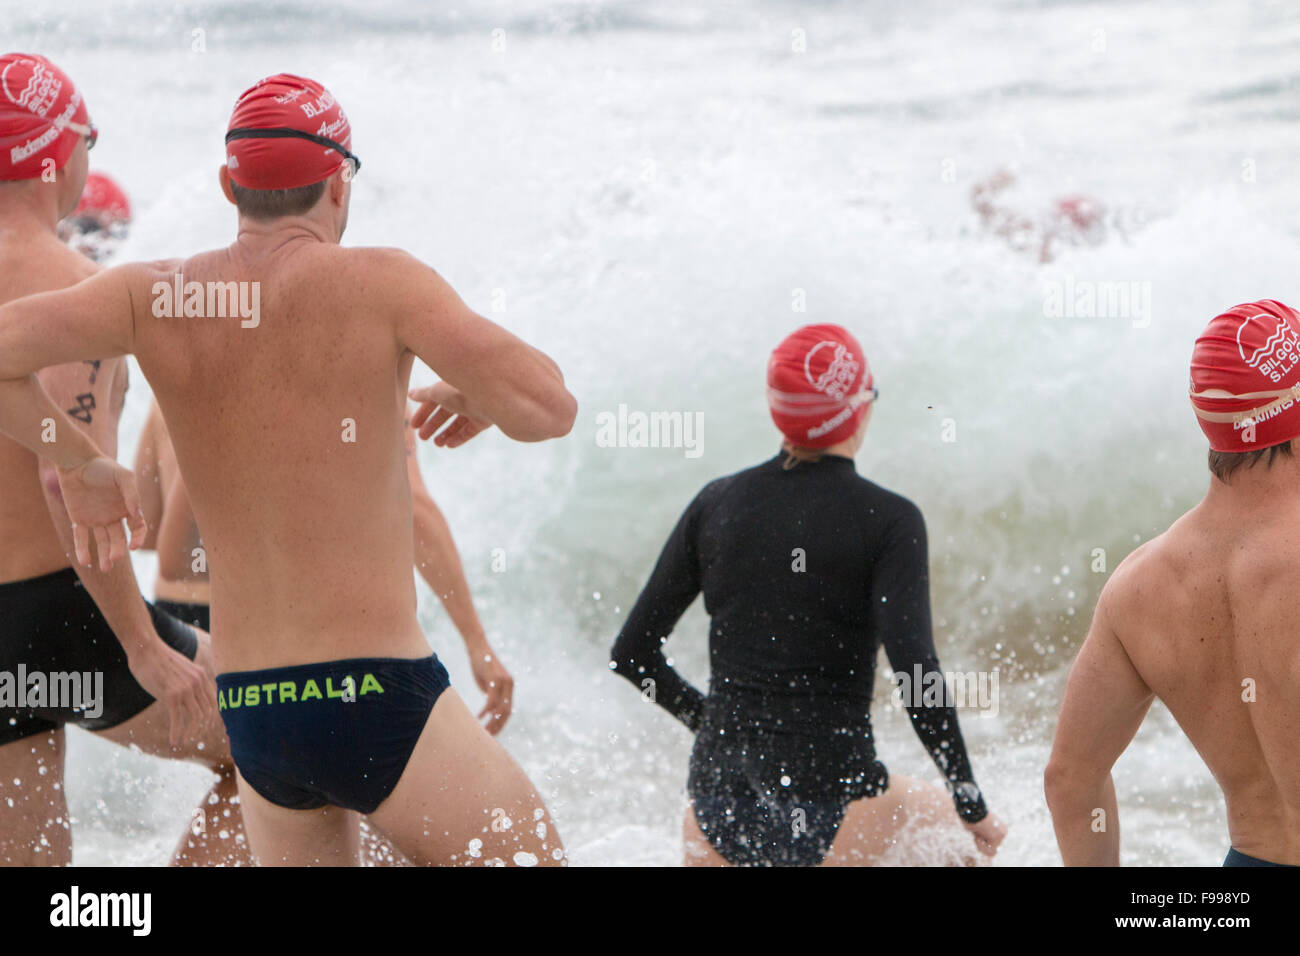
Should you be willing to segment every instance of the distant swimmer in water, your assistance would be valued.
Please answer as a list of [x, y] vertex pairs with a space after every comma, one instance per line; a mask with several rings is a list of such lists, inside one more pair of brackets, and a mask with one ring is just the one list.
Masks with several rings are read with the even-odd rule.
[[[0, 306], [0, 429], [60, 467], [60, 487], [79, 532], [77, 557], [87, 560], [86, 536], [93, 531], [107, 560], [126, 557], [125, 517], [137, 548], [147, 531], [133, 477], [83, 438], [30, 374], [38, 368], [64, 362], [134, 353], [164, 415], [207, 554], [219, 708], [230, 738], [249, 843], [256, 861], [269, 865], [357, 865], [362, 814], [406, 859], [418, 864], [565, 865], [564, 847], [541, 797], [519, 766], [468, 710], [425, 640], [416, 613], [412, 506], [403, 423], [411, 365], [418, 356], [442, 379], [423, 395], [447, 425], [433, 441], [454, 448], [494, 425], [517, 442], [537, 442], [565, 435], [572, 429], [577, 406], [553, 360], [470, 309], [435, 271], [399, 249], [342, 247], [354, 177], [360, 168], [347, 118], [335, 96], [313, 80], [281, 73], [260, 81], [238, 97], [227, 133], [220, 187], [238, 211], [238, 236], [230, 246], [190, 257], [116, 266], [72, 288]], [[45, 442], [37, 423], [48, 418], [56, 424]]]
[[93, 260], [102, 263], [111, 258], [128, 233], [132, 218], [130, 202], [122, 188], [107, 174], [91, 171], [88, 176], [81, 198], [72, 214], [59, 223], [59, 236], [70, 246]]
[[[134, 468], [139, 484], [143, 510], [149, 529], [142, 548], [158, 552], [158, 573], [155, 580], [155, 606], [196, 627], [209, 630], [211, 594], [206, 552], [160, 409], [155, 401], [140, 437]], [[446, 519], [425, 486], [416, 454], [415, 435], [409, 423], [405, 430], [407, 465], [413, 504], [415, 567], [437, 597], [462, 638], [476, 683], [488, 698], [478, 716], [494, 736], [506, 725], [512, 709], [513, 679], [488, 641], [472, 599], [460, 557]]]
[[[65, 726], [73, 725], [150, 754], [200, 763], [217, 773], [218, 780], [196, 809], [173, 857], [173, 863], [199, 865], [249, 862], [227, 738], [216, 716], [214, 669], [209, 638], [145, 602], [128, 561], [108, 569], [108, 539], [98, 541], [99, 565], [73, 560], [86, 529], [72, 524], [59, 487], [111, 488], [124, 471], [115, 461], [119, 421], [128, 384], [127, 362], [119, 357], [66, 353], [31, 365], [55, 415], [37, 414], [31, 405], [15, 418], [21, 443], [0, 436], [0, 865], [66, 865], [72, 862], [72, 837], [65, 795]], [[0, 96], [0, 260], [0, 303], [63, 288], [104, 275], [100, 267], [60, 242], [56, 224], [74, 208], [87, 176], [88, 152], [98, 135], [79, 91], [59, 68], [39, 55], [11, 54], [0, 57], [0, 73], [8, 87], [34, 94], [20, 103]], [[52, 339], [59, 334], [44, 312], [31, 319], [28, 334]], [[36, 457], [54, 445], [56, 432], [59, 458]]]
[[1000, 170], [972, 187], [971, 202], [985, 228], [1006, 241], [1013, 249], [1035, 253], [1041, 263], [1052, 262], [1061, 246], [1098, 245], [1105, 241], [1107, 234], [1107, 210], [1097, 199], [1082, 195], [1071, 195], [1056, 199], [1044, 214], [1029, 215], [1003, 204], [1003, 195], [1015, 182], [1015, 178], [1008, 170]]
[[[974, 862], [976, 848], [992, 857], [1006, 830], [987, 809], [971, 768], [954, 705], [904, 699], [915, 731], [950, 787], [955, 814], [938, 787], [889, 773], [875, 754], [870, 715], [876, 661], [882, 642], [896, 673], [942, 677], [931, 633], [926, 530], [916, 505], [858, 475], [853, 460], [861, 445], [877, 393], [865, 356], [854, 337], [836, 325], [813, 325], [797, 330], [774, 350], [767, 372], [770, 413], [786, 439], [774, 459], [706, 485], [682, 515], [612, 649], [612, 667], [696, 734], [688, 781], [690, 804], [684, 824], [686, 865], [869, 865], [879, 862]], [[661, 646], [701, 591], [711, 620], [709, 694], [703, 695], [668, 664]], [[937, 843], [951, 851], [927, 856], [919, 848]]]
[[1118, 805], [1110, 769], [1134, 737], [1155, 698], [1165, 704], [1224, 791], [1230, 845], [1224, 866], [1300, 865], [1300, 643], [1295, 600], [1300, 587], [1300, 461], [1294, 456], [1300, 423], [1300, 314], [1278, 301], [1264, 300], [1236, 306], [1213, 319], [1196, 341], [1191, 360], [1190, 400], [1209, 445], [1210, 486], [1203, 500], [1160, 535], [1136, 549], [1114, 570], [1098, 601], [1088, 635], [1071, 669], [1044, 784], [1061, 854], [1066, 865], [1119, 865], [1120, 859]]

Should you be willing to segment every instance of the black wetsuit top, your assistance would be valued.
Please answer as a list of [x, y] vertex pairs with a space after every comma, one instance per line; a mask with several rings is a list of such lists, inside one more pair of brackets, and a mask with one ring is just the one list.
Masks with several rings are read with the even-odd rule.
[[[912, 502], [857, 475], [852, 459], [830, 455], [786, 469], [782, 453], [767, 462], [707, 484], [682, 515], [613, 647], [611, 667], [640, 687], [653, 688], [654, 700], [698, 734], [719, 742], [707, 752], [752, 760], [753, 745], [735, 749], [737, 738], [762, 739], [780, 755], [764, 754], [773, 779], [788, 787], [791, 774], [802, 775], [803, 789], [829, 795], [838, 787], [852, 789], [850, 796], [872, 795], [888, 784], [884, 769], [875, 759], [869, 714], [877, 655], [882, 641], [894, 671], [914, 679], [919, 664], [923, 676], [939, 670], [931, 629], [926, 532], [921, 512]], [[988, 814], [975, 783], [954, 706], [922, 705], [907, 707], [915, 732], [947, 781], [960, 816], [970, 823]], [[700, 591], [711, 619], [709, 696], [705, 697], [668, 664], [661, 645]]]

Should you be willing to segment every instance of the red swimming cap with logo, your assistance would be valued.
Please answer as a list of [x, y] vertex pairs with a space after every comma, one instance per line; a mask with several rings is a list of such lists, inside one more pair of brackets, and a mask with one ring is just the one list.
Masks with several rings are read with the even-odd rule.
[[1243, 452], [1266, 448], [1300, 436], [1300, 313], [1275, 300], [1263, 300], [1233, 307], [1213, 319], [1196, 341], [1191, 361], [1189, 394], [1196, 416], [1214, 451]]
[[52, 160], [54, 169], [62, 169], [73, 152], [82, 133], [69, 127], [71, 123], [85, 130], [89, 121], [86, 105], [70, 79], [56, 66], [44, 57], [32, 54], [10, 53], [0, 57], [0, 180], [10, 181], [37, 178], [49, 167], [45, 160]]
[[129, 222], [131, 218], [131, 210], [127, 196], [117, 183], [105, 174], [97, 172], [89, 173], [79, 202], [72, 215], [76, 216], [91, 215], [110, 222]]
[[852, 437], [865, 413], [874, 380], [860, 345], [850, 333], [838, 325], [818, 324], [800, 328], [785, 339], [772, 353], [767, 370], [767, 393], [771, 417], [782, 434], [795, 446], [818, 449], [828, 447]]
[[[341, 107], [330, 92], [315, 81], [285, 73], [262, 79], [238, 98], [227, 131], [274, 129], [295, 131], [328, 139], [349, 150], [351, 146], [350, 124]], [[256, 189], [284, 189], [310, 185], [327, 179], [347, 161], [345, 156], [332, 147], [291, 135], [274, 137], [227, 138], [227, 166], [231, 179], [240, 186]]]

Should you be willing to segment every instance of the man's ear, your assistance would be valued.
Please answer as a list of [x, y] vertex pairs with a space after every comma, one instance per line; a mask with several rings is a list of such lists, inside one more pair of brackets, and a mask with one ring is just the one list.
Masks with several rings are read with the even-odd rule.
[[343, 206], [348, 192], [351, 167], [350, 163], [345, 163], [338, 173], [330, 177], [328, 190], [331, 202], [337, 206]]
[[223, 164], [219, 170], [219, 180], [223, 193], [231, 204], [236, 204], [236, 200], [234, 196], [227, 166]]

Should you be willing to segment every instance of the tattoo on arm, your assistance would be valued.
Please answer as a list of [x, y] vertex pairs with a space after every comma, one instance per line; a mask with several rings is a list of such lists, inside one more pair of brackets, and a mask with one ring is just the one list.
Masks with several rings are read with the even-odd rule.
[[92, 424], [92, 411], [96, 406], [93, 391], [76, 395], [78, 405], [65, 410], [68, 415], [86, 424]]
[[93, 385], [95, 384], [102, 360], [83, 360], [83, 364], [88, 364], [92, 366], [90, 377], [90, 384]]

